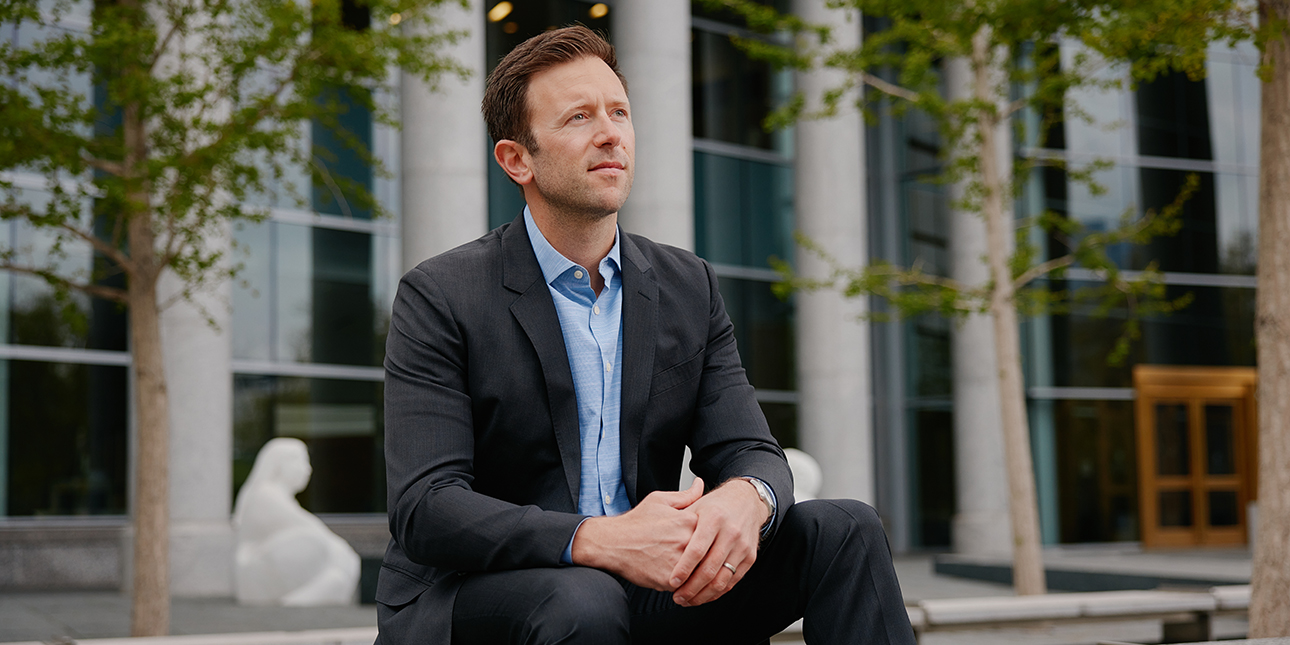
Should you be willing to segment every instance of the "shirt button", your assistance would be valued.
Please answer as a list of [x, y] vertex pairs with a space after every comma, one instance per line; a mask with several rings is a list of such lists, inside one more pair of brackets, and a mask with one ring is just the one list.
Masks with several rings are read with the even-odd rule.
[[583, 276], [583, 272], [579, 270], [574, 271], [574, 277], [577, 279], [581, 279]]
[[593, 305], [593, 310], [594, 314], [599, 315], [600, 313], [600, 308], [596, 304], [594, 307]]
[[604, 503], [607, 507], [608, 506], [612, 504], [612, 500], [611, 496], [607, 494], [607, 495], [604, 496]]
[[610, 363], [606, 361], [605, 366], [605, 371], [608, 372], [612, 371], [612, 367]]

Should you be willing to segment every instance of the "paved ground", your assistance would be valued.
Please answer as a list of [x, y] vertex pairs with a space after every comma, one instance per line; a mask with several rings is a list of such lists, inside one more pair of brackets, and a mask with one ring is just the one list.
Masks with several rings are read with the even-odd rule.
[[[118, 637], [128, 635], [129, 603], [127, 595], [118, 592], [0, 593], [0, 642]], [[226, 599], [210, 600], [175, 599], [172, 608], [172, 634], [192, 634], [366, 627], [375, 625], [375, 608], [370, 606], [331, 608], [277, 608], [241, 607]], [[921, 645], [1056, 645], [1093, 644], [1102, 640], [1132, 642], [1160, 642], [1159, 621], [1113, 622], [1058, 627], [935, 633], [925, 635]], [[925, 599], [1011, 595], [1011, 586], [934, 575], [929, 555], [897, 557], [896, 565], [906, 603]], [[1097, 550], [1081, 549], [1079, 554], [1059, 553], [1054, 558], [1079, 558], [1087, 564], [1099, 560], [1107, 567], [1145, 566], [1152, 562], [1175, 568], [1194, 566], [1204, 570], [1249, 571], [1248, 550], [1243, 558], [1236, 552], [1180, 552], [1164, 554], [1136, 554], [1121, 547], [1106, 550], [1099, 559]], [[1239, 637], [1247, 631], [1244, 620], [1223, 619], [1215, 626], [1221, 638]]]

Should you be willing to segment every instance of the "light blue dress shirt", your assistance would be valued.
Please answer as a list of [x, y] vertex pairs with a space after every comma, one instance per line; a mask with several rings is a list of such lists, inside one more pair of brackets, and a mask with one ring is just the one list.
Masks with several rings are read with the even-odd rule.
[[[621, 320], [622, 314], [620, 245], [617, 233], [613, 247], [597, 268], [606, 283], [598, 296], [592, 288], [587, 271], [555, 250], [538, 229], [527, 206], [524, 212], [529, 238], [556, 308], [572, 373], [577, 405], [580, 440], [581, 472], [578, 513], [588, 516], [618, 515], [630, 510], [630, 502], [622, 478], [619, 426], [621, 406], [622, 366]], [[571, 562], [571, 542], [565, 553], [565, 562]]]
[[[622, 315], [620, 243], [620, 231], [616, 233], [613, 246], [598, 268], [605, 284], [598, 296], [591, 287], [587, 271], [558, 252], [539, 230], [527, 206], [523, 214], [527, 233], [556, 308], [573, 377], [579, 422], [581, 470], [578, 512], [589, 517], [619, 515], [631, 509], [622, 476], [620, 438], [622, 367], [621, 319]], [[572, 537], [562, 556], [563, 563], [572, 563]], [[763, 528], [763, 535], [770, 525], [769, 520]]]

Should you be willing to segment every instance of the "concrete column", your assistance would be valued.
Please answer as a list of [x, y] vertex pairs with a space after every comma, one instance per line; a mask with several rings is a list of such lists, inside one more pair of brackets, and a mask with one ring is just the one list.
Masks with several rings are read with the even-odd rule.
[[[468, 34], [443, 52], [472, 70], [466, 82], [451, 74], [440, 77], [433, 92], [418, 76], [403, 73], [401, 80], [401, 169], [402, 267], [406, 271], [426, 259], [484, 235], [488, 226], [487, 185], [488, 139], [480, 111], [485, 77], [485, 9], [483, 0], [473, 0], [467, 10], [455, 2], [436, 6], [436, 30], [465, 30]], [[403, 22], [404, 29], [425, 29], [413, 16]]]
[[621, 0], [613, 5], [613, 37], [621, 70], [628, 83], [636, 143], [636, 167], [632, 192], [620, 215], [620, 224], [624, 230], [643, 235], [655, 241], [694, 250], [694, 232], [690, 15], [690, 3], [686, 0]]
[[[820, 497], [847, 497], [875, 503], [875, 488], [868, 324], [855, 319], [868, 308], [865, 298], [846, 299], [833, 290], [798, 295], [796, 314], [799, 434], [803, 449], [819, 461], [825, 477]], [[796, 126], [795, 209], [798, 230], [822, 246], [844, 266], [862, 266], [868, 263], [863, 121], [848, 98], [838, 116], [825, 120], [803, 121]], [[837, 48], [854, 48], [860, 45], [860, 21], [858, 12], [827, 9], [823, 0], [795, 0], [792, 10], [807, 22], [831, 25]], [[815, 71], [798, 75], [798, 88], [816, 104], [825, 91], [845, 82], [844, 74], [832, 71]], [[804, 276], [827, 275], [827, 265], [800, 247], [795, 258]]]
[[[230, 521], [232, 502], [232, 404], [230, 283], [224, 281], [195, 295], [191, 302], [181, 300], [162, 313], [161, 325], [170, 413], [170, 505], [171, 527], [170, 561], [171, 593], [176, 596], [230, 596], [232, 592], [233, 536]], [[165, 300], [180, 292], [183, 284], [172, 274], [166, 273], [159, 284], [160, 299]], [[212, 243], [228, 248], [228, 232]]]
[[[959, 553], [1012, 555], [1008, 491], [1004, 458], [997, 362], [991, 320], [987, 315], [977, 314], [956, 325], [952, 333], [953, 394], [957, 511], [952, 523], [953, 548]], [[985, 222], [978, 213], [951, 208], [949, 220], [950, 277], [966, 285], [977, 285], [989, 280], [989, 270], [983, 258], [987, 252]], [[971, 68], [965, 59], [953, 59], [946, 64], [946, 77], [951, 100], [971, 97]], [[960, 182], [951, 186], [951, 199], [956, 202], [963, 198], [966, 185]], [[1007, 137], [1008, 129], [1004, 126], [1000, 134]], [[1002, 171], [1011, 174], [1009, 162]]]

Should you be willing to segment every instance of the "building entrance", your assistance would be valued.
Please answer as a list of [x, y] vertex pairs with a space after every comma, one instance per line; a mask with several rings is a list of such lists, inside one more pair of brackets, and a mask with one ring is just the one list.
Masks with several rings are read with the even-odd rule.
[[1253, 499], [1256, 489], [1255, 370], [1251, 368], [1187, 368], [1138, 365], [1134, 371], [1142, 543], [1146, 547], [1171, 547], [1244, 544], [1247, 540], [1246, 504]]

